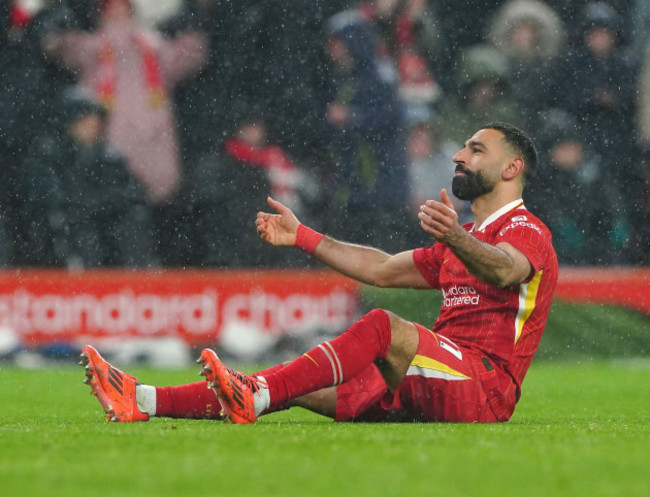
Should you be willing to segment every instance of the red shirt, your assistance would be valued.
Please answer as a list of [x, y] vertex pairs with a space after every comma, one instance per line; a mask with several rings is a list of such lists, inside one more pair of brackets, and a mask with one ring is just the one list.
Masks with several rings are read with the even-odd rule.
[[445, 244], [437, 243], [432, 246], [416, 249], [413, 256], [415, 264], [431, 286], [441, 290], [443, 298], [440, 314], [432, 330], [450, 339], [458, 345], [475, 351], [490, 358], [495, 365], [508, 373], [516, 383], [518, 398], [521, 384], [539, 344], [546, 322], [558, 276], [558, 265], [550, 231], [540, 220], [525, 209], [521, 200], [507, 205], [489, 217], [478, 230], [472, 230], [471, 223], [463, 226], [480, 241], [493, 245], [506, 241], [525, 255], [533, 268], [533, 275], [521, 284], [508, 286], [502, 289], [483, 282], [470, 273]]

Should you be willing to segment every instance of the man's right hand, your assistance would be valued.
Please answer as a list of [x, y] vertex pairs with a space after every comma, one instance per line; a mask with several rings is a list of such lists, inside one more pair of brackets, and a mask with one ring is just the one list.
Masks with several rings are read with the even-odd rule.
[[297, 232], [300, 222], [288, 207], [270, 197], [267, 197], [267, 202], [271, 208], [275, 210], [277, 214], [258, 212], [255, 224], [258, 233], [261, 239], [270, 244], [276, 246], [292, 246], [295, 244]]

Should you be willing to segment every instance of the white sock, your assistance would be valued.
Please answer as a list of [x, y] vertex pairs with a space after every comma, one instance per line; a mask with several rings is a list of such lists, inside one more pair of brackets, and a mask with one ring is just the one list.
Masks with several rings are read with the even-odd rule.
[[254, 404], [255, 416], [257, 417], [266, 409], [270, 406], [270, 395], [268, 387], [265, 379], [261, 376], [257, 376], [259, 389], [253, 396], [254, 398]]
[[139, 410], [144, 413], [154, 416], [156, 415], [156, 387], [142, 384], [138, 384], [135, 388], [136, 396], [136, 403]]

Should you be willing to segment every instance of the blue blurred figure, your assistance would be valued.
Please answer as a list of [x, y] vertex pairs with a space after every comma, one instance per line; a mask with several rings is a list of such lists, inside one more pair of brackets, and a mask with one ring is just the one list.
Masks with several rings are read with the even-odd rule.
[[409, 195], [407, 165], [405, 150], [406, 138], [403, 106], [398, 99], [396, 81], [381, 72], [381, 65], [377, 63], [376, 40], [372, 26], [355, 11], [343, 11], [327, 21], [327, 52], [334, 64], [329, 85], [329, 98], [325, 112], [325, 131], [331, 164], [329, 192], [327, 208], [336, 212], [333, 225], [324, 227], [339, 236], [366, 244], [378, 243], [377, 233], [394, 233], [388, 247], [383, 239], [382, 244], [388, 251], [404, 249], [406, 231], [404, 220], [407, 216]]

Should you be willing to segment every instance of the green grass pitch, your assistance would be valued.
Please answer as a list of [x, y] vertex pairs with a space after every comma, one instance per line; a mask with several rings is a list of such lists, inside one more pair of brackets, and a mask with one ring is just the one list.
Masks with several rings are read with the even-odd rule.
[[[27, 371], [0, 366], [0, 495], [4, 497], [55, 496], [191, 496], [374, 496], [544, 496], [650, 496], [650, 360], [543, 362], [533, 365], [524, 384], [524, 395], [511, 422], [497, 425], [419, 424], [336, 424], [327, 419], [296, 409], [262, 418], [257, 424], [248, 426], [227, 425], [219, 422], [161, 419], [135, 424], [112, 424], [104, 422], [99, 404], [90, 395], [79, 366]], [[148, 383], [177, 384], [197, 380], [196, 370], [162, 371], [141, 368], [131, 371]]]

